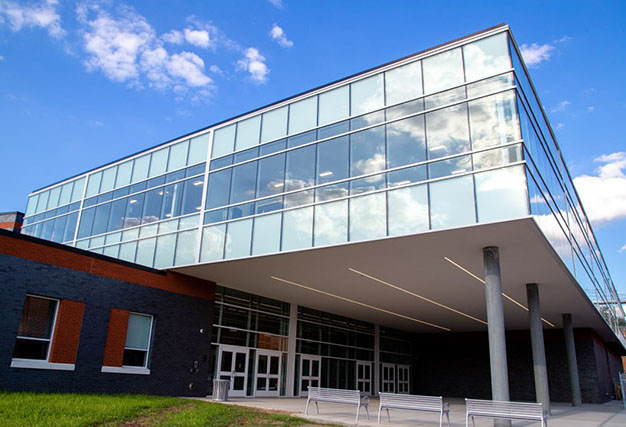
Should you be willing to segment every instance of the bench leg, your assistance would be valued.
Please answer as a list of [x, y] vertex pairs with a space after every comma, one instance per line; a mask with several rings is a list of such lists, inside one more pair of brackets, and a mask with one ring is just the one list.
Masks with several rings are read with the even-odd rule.
[[440, 414], [440, 420], [439, 427], [442, 427], [443, 417], [443, 410]]
[[450, 427], [450, 419], [449, 412], [450, 411], [446, 412], [447, 422], [448, 427]]
[[369, 414], [368, 407], [366, 404], [365, 408], [367, 417], [367, 420], [369, 420]]
[[390, 418], [390, 413], [388, 408], [386, 408], [386, 411], [388, 416], [388, 420], [389, 422], [391, 421]]
[[308, 409], [310, 401], [310, 399], [307, 399], [307, 402], [305, 410], [305, 415], [308, 414]]
[[361, 405], [360, 404], [357, 407], [356, 420], [358, 423], [360, 409]]
[[381, 408], [379, 405], [378, 420], [378, 424], [380, 424], [381, 412]]
[[319, 415], [319, 406], [317, 401], [315, 401], [316, 406], [317, 410], [317, 414]]

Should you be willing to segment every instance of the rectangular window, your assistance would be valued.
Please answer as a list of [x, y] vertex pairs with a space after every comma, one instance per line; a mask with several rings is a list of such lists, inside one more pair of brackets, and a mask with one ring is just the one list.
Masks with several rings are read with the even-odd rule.
[[47, 298], [27, 295], [25, 300], [18, 330], [17, 337], [13, 354], [13, 359], [30, 359], [46, 361], [48, 360], [58, 305], [58, 300]]
[[128, 323], [127, 334], [122, 365], [125, 367], [134, 367], [147, 368], [147, 363], [150, 343], [153, 317], [149, 315], [134, 313], [130, 313]]

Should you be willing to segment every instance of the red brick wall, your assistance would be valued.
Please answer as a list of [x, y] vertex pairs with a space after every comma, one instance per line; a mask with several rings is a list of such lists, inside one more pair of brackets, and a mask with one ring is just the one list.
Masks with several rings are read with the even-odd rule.
[[195, 297], [214, 301], [215, 283], [208, 281], [172, 272], [167, 272], [163, 274], [156, 273], [110, 261], [93, 257], [88, 253], [84, 254], [49, 246], [43, 243], [33, 242], [10, 236], [0, 235], [0, 253], [48, 264], [124, 281], [141, 285]]
[[21, 230], [22, 225], [21, 223], [13, 222], [0, 222], [0, 229], [6, 229], [11, 231], [16, 230]]
[[80, 302], [68, 300], [62, 300], [59, 306], [50, 356], [50, 362], [57, 363], [75, 364], [80, 334], [82, 326], [85, 304]]
[[105, 346], [103, 361], [103, 366], [120, 367], [122, 366], [129, 316], [129, 311], [120, 309], [112, 308], [110, 314], [107, 336]]

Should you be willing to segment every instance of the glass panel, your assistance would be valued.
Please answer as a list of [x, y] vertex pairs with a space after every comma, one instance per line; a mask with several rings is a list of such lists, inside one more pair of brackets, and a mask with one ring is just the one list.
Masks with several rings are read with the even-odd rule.
[[349, 241], [356, 241], [370, 239], [374, 239], [386, 236], [386, 200], [385, 193], [378, 193], [350, 199], [350, 230]]
[[26, 296], [18, 329], [18, 336], [46, 339], [50, 339], [51, 337], [55, 311], [56, 307], [56, 301], [47, 299], [39, 298], [31, 296]]
[[225, 259], [249, 256], [251, 248], [252, 218], [228, 223], [227, 227], [225, 253]]
[[317, 184], [343, 179], [348, 177], [348, 164], [349, 152], [348, 137], [343, 136], [317, 144]]
[[253, 203], [244, 204], [235, 206], [228, 208], [228, 219], [235, 219], [240, 218], [245, 216], [249, 216], [254, 214], [254, 208], [255, 204]]
[[283, 197], [281, 196], [262, 200], [255, 203], [255, 213], [259, 214], [262, 213], [273, 212], [271, 211], [279, 210], [283, 208]]
[[237, 163], [253, 159], [259, 156], [259, 147], [256, 147], [234, 154], [234, 163]]
[[387, 183], [388, 187], [394, 187], [422, 181], [427, 179], [426, 165], [419, 165], [387, 173]]
[[229, 155], [229, 156], [222, 157], [214, 160], [211, 160], [210, 165], [210, 169], [211, 171], [215, 170], [231, 165], [233, 162], [233, 155]]
[[39, 193], [39, 194], [36, 211], [37, 213], [40, 212], [45, 211], [48, 201], [49, 195], [49, 191], [44, 191], [46, 192]]
[[178, 233], [175, 257], [174, 265], [183, 265], [195, 263], [195, 259], [197, 247], [197, 242], [198, 230], [191, 230], [179, 233]]
[[114, 258], [118, 258], [118, 255], [120, 247], [119, 245], [112, 245], [114, 246], [109, 246], [105, 247], [103, 251], [103, 255], [109, 256]]
[[290, 104], [289, 117], [289, 134], [292, 134], [316, 127], [317, 123], [317, 97], [312, 97]]
[[[270, 358], [270, 371], [269, 373], [273, 375], [278, 375], [279, 359], [279, 357], [273, 356], [271, 357]], [[270, 389], [274, 389], [275, 390], [276, 385], [272, 386], [271, 383], [271, 379], [270, 381]]]
[[286, 139], [282, 139], [282, 140], [275, 141], [261, 146], [259, 147], [260, 153], [261, 156], [271, 154], [285, 149], [286, 147]]
[[465, 73], [467, 81], [475, 80], [505, 71], [511, 68], [506, 33], [502, 33], [497, 35], [463, 46], [463, 50], [465, 65]]
[[63, 240], [67, 218], [67, 216], [57, 217], [54, 221], [53, 230], [51, 240], [55, 242], [61, 243]]
[[429, 226], [427, 185], [420, 185], [388, 191], [388, 227], [390, 236], [417, 233], [428, 230]]
[[471, 84], [467, 85], [467, 93], [468, 97], [472, 97], [479, 96], [483, 94], [496, 91], [502, 89], [510, 87], [514, 84], [513, 81], [513, 76], [511, 72], [506, 74], [494, 77]]
[[464, 83], [463, 67], [461, 49], [458, 48], [424, 59], [423, 62], [424, 90], [426, 94], [432, 93], [438, 91]]
[[287, 132], [287, 119], [288, 107], [285, 106], [265, 113], [264, 112], [262, 122], [261, 143], [276, 139], [285, 136]]
[[499, 166], [515, 162], [522, 160], [521, 153], [521, 144], [498, 149], [494, 149], [478, 153], [472, 155], [474, 164], [474, 170], [475, 170]]
[[76, 230], [76, 224], [78, 216], [77, 212], [70, 214], [67, 218], [67, 222], [63, 239], [63, 242], [68, 242], [74, 239], [74, 235]]
[[208, 262], [222, 259], [224, 252], [224, 246], [226, 223], [214, 226], [206, 227], [203, 230], [201, 254], [200, 262]]
[[133, 226], [140, 225], [142, 216], [144, 201], [145, 197], [145, 193], [141, 193], [128, 197], [128, 203], [124, 221], [124, 228]]
[[351, 84], [351, 115], [354, 116], [381, 108], [384, 106], [383, 84], [383, 74], [378, 74], [373, 76], [363, 79]]
[[73, 184], [74, 183], [70, 182], [65, 184], [61, 187], [61, 192], [58, 203], [59, 206], [65, 205], [69, 203], [70, 203], [71, 196]]
[[[102, 172], [98, 172], [90, 175], [89, 176], [85, 197], [90, 197], [99, 193], [99, 189], [102, 176]], [[40, 200], [41, 202], [41, 195]], [[47, 197], [46, 200], [47, 203]]]
[[86, 178], [84, 177], [83, 177], [73, 182], [75, 183], [73, 187], [72, 192], [71, 202], [75, 202], [81, 199], [83, 195], [84, 186]]
[[460, 174], [471, 170], [472, 167], [471, 163], [471, 159], [469, 155], [467, 155], [431, 163], [428, 164], [429, 176], [430, 179], [438, 178], [446, 176]]
[[286, 168], [285, 191], [292, 191], [313, 186], [315, 182], [315, 146], [307, 146], [287, 153]]
[[176, 234], [170, 234], [168, 235], [160, 236], [157, 240], [156, 251], [154, 263], [154, 268], [164, 268], [172, 266], [173, 262], [176, 239]]
[[148, 344], [150, 335], [151, 321], [151, 317], [132, 313], [129, 316], [126, 341], [125, 346], [135, 349], [148, 350]]
[[353, 130], [358, 130], [358, 129], [374, 125], [385, 121], [385, 112], [382, 110], [380, 110], [354, 118], [350, 120], [350, 129]]
[[158, 230], [158, 224], [151, 224], [153, 225], [148, 225], [141, 227], [140, 232], [140, 237], [145, 238], [143, 237], [148, 237], [156, 235]]
[[196, 163], [203, 162], [207, 161], [207, 153], [209, 137], [208, 133], [204, 134], [191, 139], [189, 145], [189, 149], [187, 161], [186, 165], [192, 165]]
[[169, 185], [163, 188], [164, 195], [161, 213], [160, 216], [161, 219], [173, 218], [180, 215], [182, 202], [183, 198], [183, 193], [184, 183], [180, 182], [176, 184]]
[[428, 146], [428, 153], [429, 159], [441, 157], [464, 152], [470, 150], [468, 122], [467, 121], [467, 105], [461, 104], [426, 114], [426, 126]]
[[168, 162], [167, 167], [167, 171], [170, 171], [182, 168], [182, 167], [186, 166], [187, 162], [186, 163], [187, 157], [189, 144], [188, 140], [177, 143], [177, 144], [170, 146], [170, 150]]
[[117, 188], [130, 184], [131, 180], [131, 176], [133, 167], [133, 159], [119, 165], [118, 168], [117, 175], [115, 183], [115, 188]]
[[257, 197], [263, 197], [283, 192], [284, 188], [285, 162], [285, 154], [283, 153], [259, 160], [257, 188]]
[[348, 205], [348, 200], [346, 200], [322, 204], [315, 207], [314, 246], [322, 246], [343, 243], [347, 241]]
[[115, 180], [117, 172], [117, 166], [114, 166], [103, 171], [102, 179], [100, 187], [100, 193], [106, 192], [111, 190], [114, 188]]
[[313, 207], [302, 208], [283, 212], [282, 239], [282, 249], [283, 251], [307, 248], [312, 246], [313, 216]]
[[[351, 149], [351, 176], [357, 176], [381, 171], [385, 169], [385, 143], [384, 126], [374, 128], [350, 135]], [[359, 188], [361, 192], [385, 187], [384, 175], [374, 175], [357, 184], [353, 184], [353, 188]]]
[[158, 234], [164, 234], [169, 232], [176, 231], [178, 228], [178, 221], [179, 220], [175, 219], [173, 220], [165, 221], [158, 224]]
[[334, 121], [340, 120], [349, 116], [349, 86], [345, 86], [323, 93], [319, 95], [319, 125], [321, 126]]
[[466, 91], [464, 86], [459, 88], [453, 89], [430, 96], [425, 98], [425, 109], [431, 109], [435, 108], [456, 102], [462, 100], [466, 99]]
[[86, 209], [82, 211], [80, 223], [78, 231], [78, 238], [82, 238], [91, 235], [91, 231], [95, 212], [95, 208], [89, 208], [91, 209]]
[[144, 209], [142, 217], [142, 224], [153, 222], [159, 220], [162, 206], [163, 197], [164, 193], [163, 188], [157, 188], [146, 193]]
[[107, 245], [113, 243], [117, 243], [121, 241], [121, 232], [116, 232], [118, 233], [112, 233], [105, 236], [105, 242]]
[[234, 141], [235, 137], [236, 123], [228, 126], [218, 129], [214, 131], [212, 153], [212, 158], [220, 157], [220, 156], [231, 153], [234, 149]]
[[51, 190], [50, 191], [49, 199], [48, 200], [47, 209], [52, 209], [57, 207], [58, 205], [58, 200], [60, 195], [61, 189], [61, 187], [56, 187]]
[[232, 369], [232, 357], [233, 353], [229, 351], [222, 351], [221, 354], [221, 363], [220, 370], [230, 372]]
[[148, 176], [148, 171], [150, 163], [150, 155], [148, 154], [134, 160], [134, 165], [132, 175], [132, 184], [137, 182], [146, 179]]
[[252, 251], [252, 255], [255, 255], [280, 252], [281, 224], [282, 213], [277, 213], [275, 214], [267, 215], [254, 218], [254, 227]]
[[181, 209], [181, 214], [184, 215], [192, 213], [198, 213], [201, 209], [201, 203], [203, 188], [203, 176], [199, 176], [199, 177], [188, 180], [184, 182], [184, 192]]
[[236, 137], [235, 150], [239, 150], [254, 146], [259, 143], [260, 132], [261, 116], [260, 115], [238, 122], [237, 127]]
[[111, 204], [111, 207], [107, 231], [115, 231], [123, 228], [124, 225], [125, 215], [127, 208], [127, 199], [121, 199], [117, 200]]
[[235, 352], [235, 362], [234, 371], [240, 373], [241, 373], [245, 372], [245, 370], [247, 355], [246, 353], [239, 352]]
[[387, 168], [393, 168], [413, 163], [425, 161], [426, 159], [424, 124], [424, 116], [417, 116], [395, 122], [387, 125]]
[[341, 122], [326, 126], [318, 129], [318, 139], [323, 139], [349, 132], [349, 122], [350, 121], [346, 120]]
[[[349, 184], [350, 183], [346, 182], [320, 187], [315, 190], [315, 201], [319, 202], [343, 197], [348, 196], [349, 192]], [[378, 180], [378, 175], [374, 179]]]
[[153, 177], [165, 173], [167, 164], [169, 147], [165, 147], [151, 154], [151, 159], [149, 171], [149, 177]]
[[311, 131], [307, 132], [294, 136], [288, 138], [288, 147], [292, 148], [312, 142], [317, 139], [317, 133], [316, 129]]
[[92, 235], [104, 233], [107, 231], [107, 227], [111, 206], [110, 202], [96, 207], [95, 215], [94, 220], [92, 231]]
[[156, 238], [151, 238], [149, 239], [141, 240], [138, 242], [137, 249], [136, 258], [135, 262], [138, 264], [144, 265], [152, 268], [156, 242]]
[[36, 210], [37, 202], [39, 197], [38, 193], [37, 195], [31, 196], [28, 199], [26, 211], [26, 216], [29, 216], [35, 214]]
[[474, 223], [476, 222], [475, 213], [473, 184], [472, 176], [465, 176], [431, 183], [430, 188], [431, 224], [432, 229], [437, 229], [460, 226]]
[[478, 222], [489, 222], [520, 217], [528, 215], [528, 198], [526, 188], [526, 184], [523, 167], [517, 166], [518, 167], [506, 168], [475, 174]]
[[469, 103], [469, 108], [472, 142], [472, 146], [474, 150], [503, 144], [520, 139], [519, 130], [519, 125], [516, 118], [515, 94], [511, 91], [480, 99]]
[[229, 203], [230, 183], [231, 179], [232, 169], [226, 169], [221, 171], [215, 172], [209, 175], [207, 195], [206, 208], [209, 209], [225, 205]]
[[233, 175], [230, 200], [230, 203], [235, 203], [256, 198], [255, 197], [257, 170], [257, 161], [252, 162], [240, 165], [233, 168]]
[[419, 97], [423, 94], [422, 87], [422, 75], [420, 62], [414, 62], [409, 64], [396, 68], [385, 73], [385, 85], [386, 105], [391, 105]]

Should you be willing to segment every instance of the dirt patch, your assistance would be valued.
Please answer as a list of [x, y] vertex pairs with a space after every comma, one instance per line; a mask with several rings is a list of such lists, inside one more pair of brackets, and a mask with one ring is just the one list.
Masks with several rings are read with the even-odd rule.
[[174, 414], [180, 412], [184, 410], [186, 405], [180, 405], [168, 407], [158, 411], [138, 417], [116, 425], [116, 426], [121, 427], [149, 427], [154, 425], [158, 421], [166, 419], [170, 417]]

